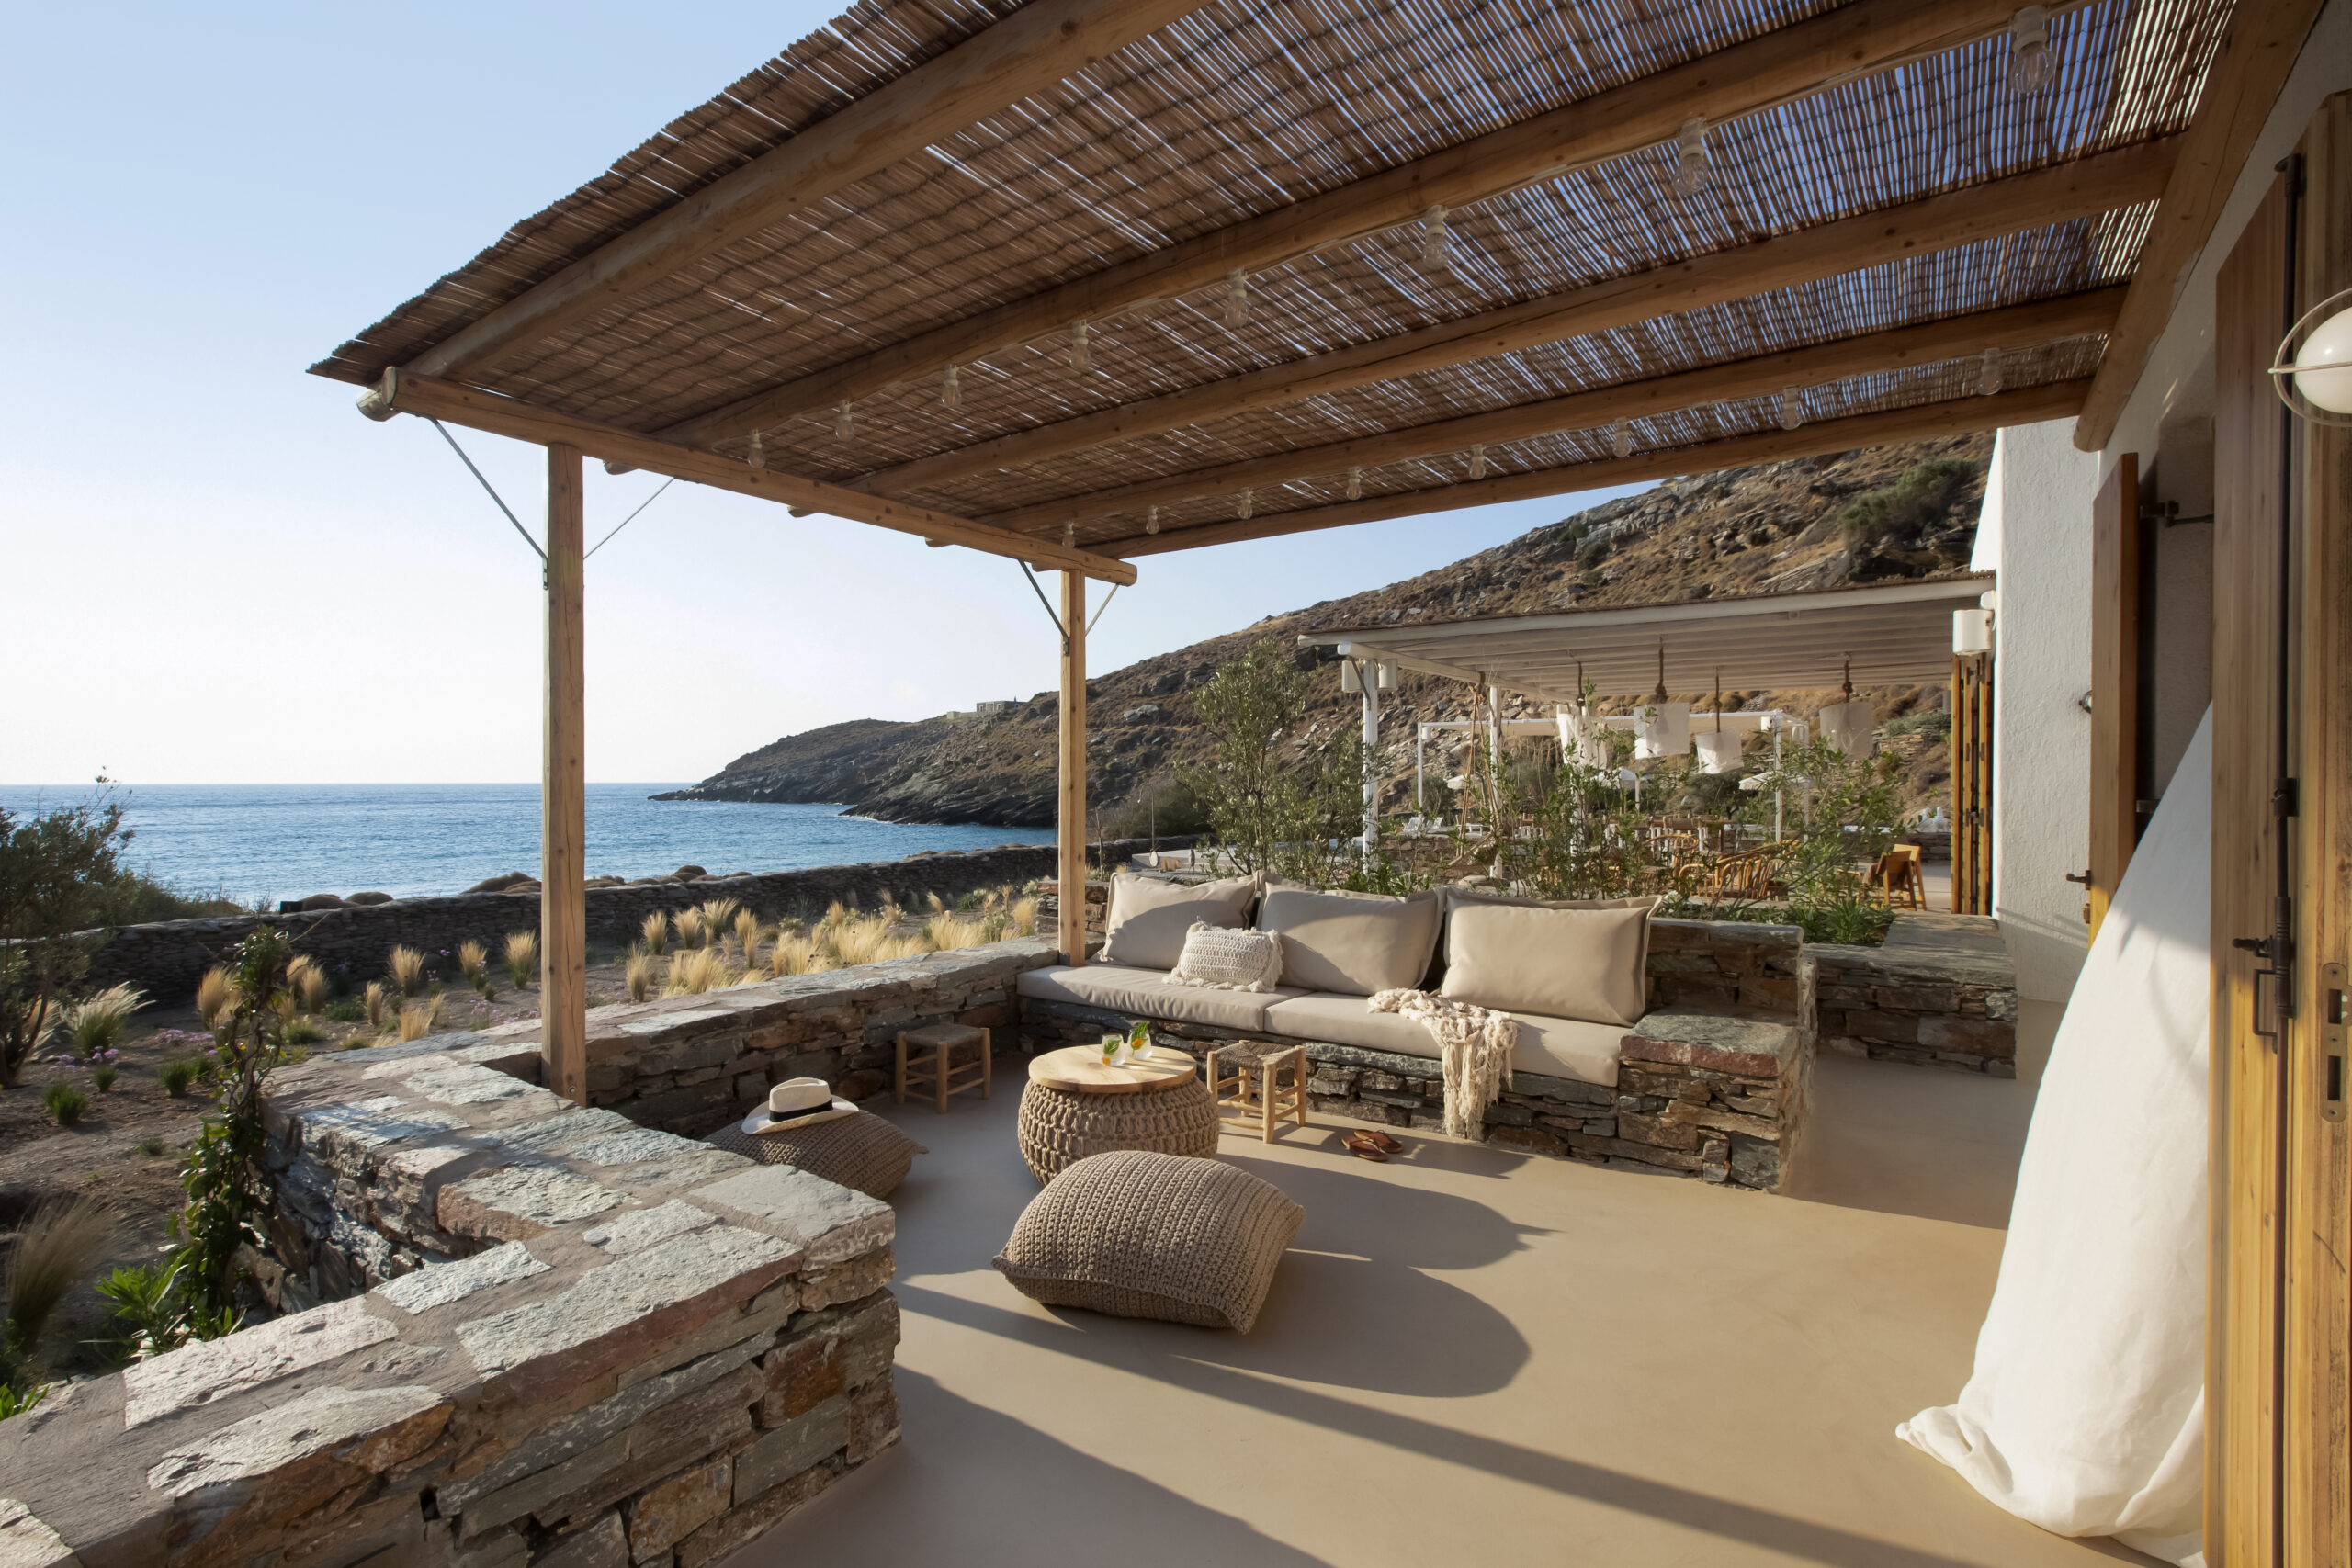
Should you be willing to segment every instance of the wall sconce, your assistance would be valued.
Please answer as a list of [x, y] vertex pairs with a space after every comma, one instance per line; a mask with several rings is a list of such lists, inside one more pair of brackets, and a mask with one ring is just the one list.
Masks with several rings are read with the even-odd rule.
[[1993, 613], [1986, 608], [1960, 609], [1952, 613], [1952, 652], [1958, 656], [1981, 655], [1991, 651]]
[[2270, 371], [2275, 390], [2290, 410], [2314, 424], [2352, 428], [2352, 288], [2330, 296], [2303, 315], [2281, 343]]

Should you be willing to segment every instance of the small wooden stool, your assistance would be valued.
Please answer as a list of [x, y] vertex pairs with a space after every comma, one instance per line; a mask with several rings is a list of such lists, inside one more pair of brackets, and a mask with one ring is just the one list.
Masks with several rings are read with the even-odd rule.
[[[992, 1084], [992, 1042], [989, 1029], [944, 1022], [898, 1032], [896, 1043], [895, 1100], [899, 1105], [906, 1102], [910, 1085], [926, 1084], [934, 1091], [936, 1111], [945, 1113], [949, 1096], [978, 1086], [984, 1099], [990, 1098]], [[952, 1065], [952, 1054], [960, 1047], [978, 1043], [978, 1062], [959, 1067]]]
[[[1227, 1127], [1259, 1132], [1263, 1142], [1272, 1142], [1280, 1123], [1291, 1120], [1303, 1128], [1306, 1123], [1308, 1067], [1303, 1046], [1278, 1047], [1245, 1043], [1212, 1048], [1206, 1057], [1205, 1077], [1219, 1120]], [[1291, 1080], [1287, 1088], [1281, 1086], [1280, 1075], [1287, 1067]]]

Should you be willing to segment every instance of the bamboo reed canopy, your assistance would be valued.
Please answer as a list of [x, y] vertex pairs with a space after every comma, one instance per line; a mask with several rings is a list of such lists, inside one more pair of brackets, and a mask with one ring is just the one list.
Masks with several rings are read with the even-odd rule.
[[315, 373], [367, 386], [371, 414], [416, 412], [832, 513], [1122, 581], [1140, 555], [2072, 414], [2094, 400], [2129, 302], [2143, 250], [2204, 130], [2195, 113], [2233, 20], [2228, 0], [2097, 0], [2021, 11], [2011, 0], [1327, 0], [1317, 6], [1181, 0], [938, 0], [861, 5], [686, 115], [318, 363]]
[[1701, 691], [1726, 671], [1746, 690], [1834, 689], [1847, 682], [1864, 689], [1939, 684], [1952, 675], [1952, 612], [1975, 607], [1994, 579], [1984, 574], [1803, 592], [1426, 624], [1332, 629], [1303, 635], [1301, 644], [1336, 647], [1347, 657], [1396, 662], [1406, 668], [1572, 706], [1582, 705], [1579, 680], [1591, 682], [1596, 697], [1630, 699], [1649, 695], [1661, 681], [1671, 691]]

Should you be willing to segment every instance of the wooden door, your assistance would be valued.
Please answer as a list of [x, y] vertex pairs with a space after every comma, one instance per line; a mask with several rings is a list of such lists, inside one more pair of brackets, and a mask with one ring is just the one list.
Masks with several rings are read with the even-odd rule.
[[[2228, 258], [2217, 280], [2212, 915], [2213, 964], [2211, 1247], [2209, 1275], [2207, 1561], [2215, 1568], [2316, 1568], [2352, 1562], [2352, 1146], [2343, 1111], [2345, 976], [2352, 960], [2352, 437], [2287, 419], [2265, 372], [2296, 308], [2352, 284], [2352, 104], [2332, 98], [2305, 134], [2300, 195], [2280, 177]], [[2271, 938], [2283, 915], [2290, 962], [2234, 945]], [[2289, 806], [2283, 849], [2274, 801]], [[2288, 287], [2291, 217], [2294, 288]]]
[[2087, 886], [2089, 934], [2094, 940], [2136, 845], [2141, 679], [2141, 583], [2138, 457], [2134, 453], [2122, 453], [2094, 502], [2089, 881]]

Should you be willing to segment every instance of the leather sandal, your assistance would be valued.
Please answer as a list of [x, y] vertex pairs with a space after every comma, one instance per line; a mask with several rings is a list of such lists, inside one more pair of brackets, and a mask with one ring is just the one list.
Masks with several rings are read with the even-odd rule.
[[1401, 1153], [1405, 1146], [1401, 1141], [1383, 1132], [1375, 1130], [1367, 1130], [1359, 1134], [1385, 1153], [1392, 1155]]
[[1373, 1161], [1385, 1163], [1387, 1156], [1374, 1140], [1374, 1134], [1359, 1132], [1346, 1135], [1341, 1141], [1342, 1145], [1359, 1157]]

